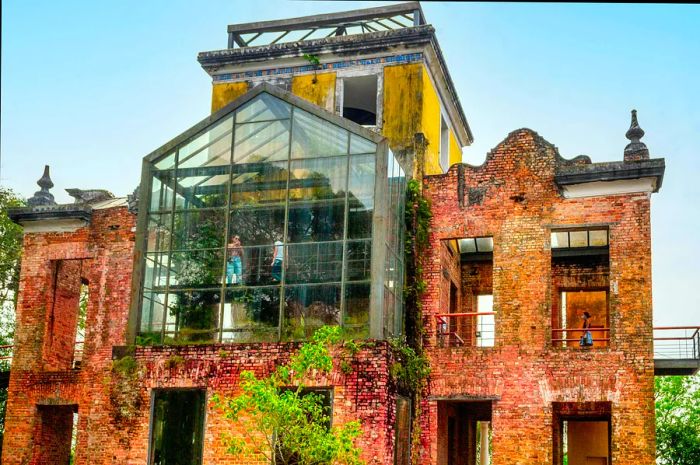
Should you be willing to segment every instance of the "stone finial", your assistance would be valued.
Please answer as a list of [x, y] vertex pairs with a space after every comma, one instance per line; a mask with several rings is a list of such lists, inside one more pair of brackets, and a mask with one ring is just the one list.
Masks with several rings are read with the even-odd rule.
[[631, 141], [625, 148], [624, 153], [624, 161], [636, 161], [649, 159], [649, 153], [648, 149], [644, 143], [639, 140], [645, 135], [644, 130], [639, 126], [637, 118], [637, 110], [631, 110], [631, 124], [626, 133], [626, 137]]
[[139, 195], [140, 189], [140, 185], [141, 184], [137, 185], [132, 194], [127, 195], [128, 211], [133, 214], [138, 214]]
[[29, 198], [26, 203], [30, 206], [47, 206], [56, 205], [53, 195], [49, 191], [54, 185], [50, 177], [49, 170], [49, 165], [45, 165], [44, 171], [42, 177], [37, 182], [40, 188], [40, 190], [34, 193], [33, 197]]

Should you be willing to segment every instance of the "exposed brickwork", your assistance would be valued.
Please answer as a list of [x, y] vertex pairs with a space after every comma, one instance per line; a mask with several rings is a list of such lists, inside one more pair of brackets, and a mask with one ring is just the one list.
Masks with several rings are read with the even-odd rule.
[[[489, 154], [482, 167], [454, 166], [444, 175], [425, 178], [425, 191], [433, 206], [431, 252], [425, 259], [424, 266], [428, 287], [424, 300], [424, 314], [429, 336], [426, 342], [433, 369], [421, 419], [423, 455], [420, 463], [437, 464], [447, 446], [439, 408], [441, 400], [452, 398], [493, 400], [492, 423], [493, 464], [554, 464], [554, 403], [606, 402], [611, 404], [612, 460], [615, 464], [654, 464], [654, 432], [650, 225], [648, 193], [564, 200], [553, 179], [557, 165], [565, 162], [551, 145], [529, 129], [515, 131]], [[442, 239], [493, 235], [494, 241], [492, 282], [496, 320], [496, 346], [492, 348], [435, 346], [435, 314], [445, 312], [444, 256], [440, 246]], [[552, 311], [557, 307], [557, 287], [585, 283], [584, 275], [590, 277], [594, 284], [610, 288], [609, 301], [611, 346], [582, 350], [578, 347], [552, 348]], [[609, 271], [599, 267], [586, 270], [552, 265], [549, 234], [553, 227], [600, 225], [610, 227]], [[458, 198], [459, 192], [483, 192], [479, 202], [467, 202]], [[474, 284], [463, 266], [463, 293], [472, 293]]]
[[[66, 463], [72, 425], [72, 413], [76, 406], [78, 414], [76, 464], [143, 464], [147, 462], [152, 389], [158, 388], [197, 387], [207, 389], [207, 399], [214, 394], [231, 395], [237, 393], [240, 371], [251, 370], [261, 376], [288, 360], [296, 344], [235, 344], [137, 348], [135, 354], [139, 369], [139, 377], [127, 385], [136, 392], [136, 411], [130, 416], [119, 415], [126, 395], [118, 390], [117, 375], [112, 370], [112, 346], [125, 346], [131, 291], [131, 280], [134, 256], [134, 235], [135, 217], [124, 208], [94, 211], [91, 225], [70, 233], [38, 233], [25, 235], [17, 325], [16, 349], [11, 376], [2, 463], [9, 465]], [[353, 369], [348, 375], [337, 367], [326, 378], [309, 380], [309, 386], [333, 387], [333, 424], [340, 424], [353, 419], [361, 420], [365, 432], [359, 441], [367, 464], [393, 464], [395, 401], [395, 389], [389, 377], [391, 358], [387, 342], [378, 342], [351, 358], [345, 357]], [[219, 412], [207, 405], [203, 464], [265, 463], [253, 457], [235, 459], [226, 453], [221, 434], [232, 431], [230, 424]], [[81, 370], [71, 370], [80, 281], [88, 282], [90, 295], [87, 314], [85, 351]]]

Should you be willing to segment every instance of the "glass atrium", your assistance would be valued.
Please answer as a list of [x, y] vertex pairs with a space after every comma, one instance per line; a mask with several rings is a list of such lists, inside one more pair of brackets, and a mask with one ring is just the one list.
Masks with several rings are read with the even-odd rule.
[[181, 342], [248, 342], [304, 339], [321, 325], [343, 325], [351, 338], [382, 338], [400, 333], [402, 325], [404, 172], [381, 137], [271, 86], [261, 86], [145, 158], [139, 221], [139, 247], [142, 251], [139, 344]]

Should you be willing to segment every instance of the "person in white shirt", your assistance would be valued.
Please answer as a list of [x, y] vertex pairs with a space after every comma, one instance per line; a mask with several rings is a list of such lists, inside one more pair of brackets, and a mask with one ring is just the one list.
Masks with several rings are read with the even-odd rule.
[[273, 281], [277, 282], [281, 281], [282, 268], [284, 257], [284, 250], [283, 243], [277, 239], [274, 243], [273, 258], [271, 265], [271, 273]]

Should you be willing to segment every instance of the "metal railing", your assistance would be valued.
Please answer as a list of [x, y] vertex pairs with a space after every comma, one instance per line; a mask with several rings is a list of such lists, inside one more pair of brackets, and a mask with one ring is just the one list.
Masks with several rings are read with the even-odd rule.
[[587, 331], [591, 332], [593, 347], [608, 346], [610, 339], [610, 328], [602, 327], [592, 327], [587, 329], [581, 328], [552, 328], [552, 344], [559, 347], [587, 347], [581, 345], [580, 341]]
[[435, 315], [437, 326], [437, 340], [438, 346], [463, 346], [486, 347], [493, 347], [495, 342], [495, 312], [467, 312], [465, 313], [448, 313]]
[[700, 326], [679, 326], [677, 327], [654, 327], [654, 359], [679, 360], [700, 360]]

